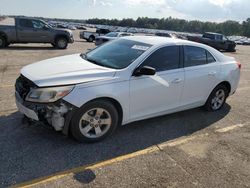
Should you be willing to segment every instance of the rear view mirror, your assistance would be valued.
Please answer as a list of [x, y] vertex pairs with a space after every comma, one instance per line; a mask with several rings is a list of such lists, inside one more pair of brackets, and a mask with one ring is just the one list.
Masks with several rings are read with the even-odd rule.
[[137, 68], [134, 73], [133, 75], [135, 76], [139, 76], [146, 75], [152, 76], [156, 74], [156, 72], [155, 68], [148, 66], [142, 66], [144, 67]]

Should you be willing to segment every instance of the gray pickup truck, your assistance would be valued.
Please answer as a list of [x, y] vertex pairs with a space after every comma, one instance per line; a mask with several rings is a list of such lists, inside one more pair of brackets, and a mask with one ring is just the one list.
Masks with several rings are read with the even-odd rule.
[[225, 36], [221, 34], [217, 33], [216, 33], [209, 32], [205, 33], [201, 36], [187, 36], [188, 40], [196, 42], [205, 44], [210, 46], [218, 50], [224, 50], [228, 52], [235, 52], [236, 44], [236, 43], [230, 40]]
[[71, 30], [54, 28], [50, 26], [45, 22], [41, 20], [37, 19], [27, 18], [15, 18], [14, 20], [14, 24], [12, 25], [0, 25], [0, 48], [2, 48], [6, 47], [10, 44], [19, 43], [49, 43], [56, 48], [63, 49], [67, 48], [68, 44], [68, 43], [72, 43], [74, 42], [73, 35]]

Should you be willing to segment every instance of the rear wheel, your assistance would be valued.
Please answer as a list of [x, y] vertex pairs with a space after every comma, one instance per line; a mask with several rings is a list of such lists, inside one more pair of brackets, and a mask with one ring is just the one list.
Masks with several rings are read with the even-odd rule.
[[221, 109], [224, 105], [229, 94], [229, 92], [226, 86], [224, 85], [220, 85], [218, 86], [213, 90], [208, 99], [205, 105], [205, 108], [209, 111], [217, 111]]
[[98, 101], [94, 101], [87, 104], [81, 108], [80, 109], [76, 115], [74, 116], [72, 120], [70, 129], [72, 134], [75, 139], [81, 142], [97, 142], [102, 140], [113, 133], [116, 128], [118, 124], [118, 113], [116, 109], [112, 103], [106, 101], [100, 100]]
[[0, 36], [0, 48], [2, 48], [6, 47], [7, 43], [6, 38], [2, 36]]
[[93, 42], [95, 40], [94, 36], [90, 36], [88, 40], [88, 42]]
[[59, 49], [66, 49], [68, 45], [68, 42], [66, 38], [62, 37], [58, 38], [57, 37], [55, 44], [55, 46]]

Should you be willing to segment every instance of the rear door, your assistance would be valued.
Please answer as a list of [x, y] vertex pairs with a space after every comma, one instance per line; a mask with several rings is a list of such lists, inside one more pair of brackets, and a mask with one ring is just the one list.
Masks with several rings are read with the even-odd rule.
[[166, 111], [177, 108], [180, 104], [181, 95], [183, 87], [184, 81], [184, 71], [180, 64], [180, 46], [166, 46], [168, 47], [163, 47], [157, 50], [153, 53], [142, 63], [140, 67], [144, 66], [148, 66], [152, 67], [156, 69], [156, 75], [152, 76], [142, 76], [138, 77], [132, 76], [130, 82], [130, 116], [132, 120], [140, 119], [145, 117], [157, 115]]
[[18, 19], [16, 25], [17, 23], [17, 35], [20, 43], [21, 42], [32, 42], [33, 38], [32, 34], [33, 32], [33, 27], [32, 20], [28, 19]]
[[209, 95], [218, 82], [218, 77], [220, 70], [220, 63], [216, 61], [214, 57], [205, 49], [199, 47], [189, 46], [184, 46], [184, 62], [185, 80], [183, 94], [181, 102], [183, 106], [190, 105], [197, 106], [201, 105], [205, 103]]

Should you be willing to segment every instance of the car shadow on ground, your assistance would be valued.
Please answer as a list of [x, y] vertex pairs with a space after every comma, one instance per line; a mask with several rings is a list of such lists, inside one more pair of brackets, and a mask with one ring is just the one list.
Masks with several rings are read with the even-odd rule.
[[0, 50], [59, 50], [55, 48], [54, 47], [49, 45], [47, 46], [41, 46], [43, 47], [39, 46], [27, 46], [21, 45], [23, 46], [19, 45], [21, 46], [17, 45], [19, 46], [8, 46], [7, 48], [3, 48]]
[[[207, 112], [200, 108], [155, 118], [143, 121], [132, 123], [128, 125], [120, 127], [113, 136], [101, 142], [92, 144], [82, 144], [78, 143], [74, 140], [54, 131], [46, 126], [39, 124], [30, 125], [22, 124], [22, 115], [17, 112], [7, 116], [0, 116], [0, 182], [0, 186], [6, 187], [18, 183], [34, 179], [35, 178], [47, 176], [58, 172], [71, 169], [79, 166], [88, 165], [144, 149], [153, 145], [172, 140], [180, 137], [189, 135], [206, 128], [225, 117], [230, 111], [231, 108], [227, 103], [222, 110], [212, 113]], [[75, 179], [83, 183], [88, 183], [96, 178], [93, 172], [82, 172], [74, 176]]]

